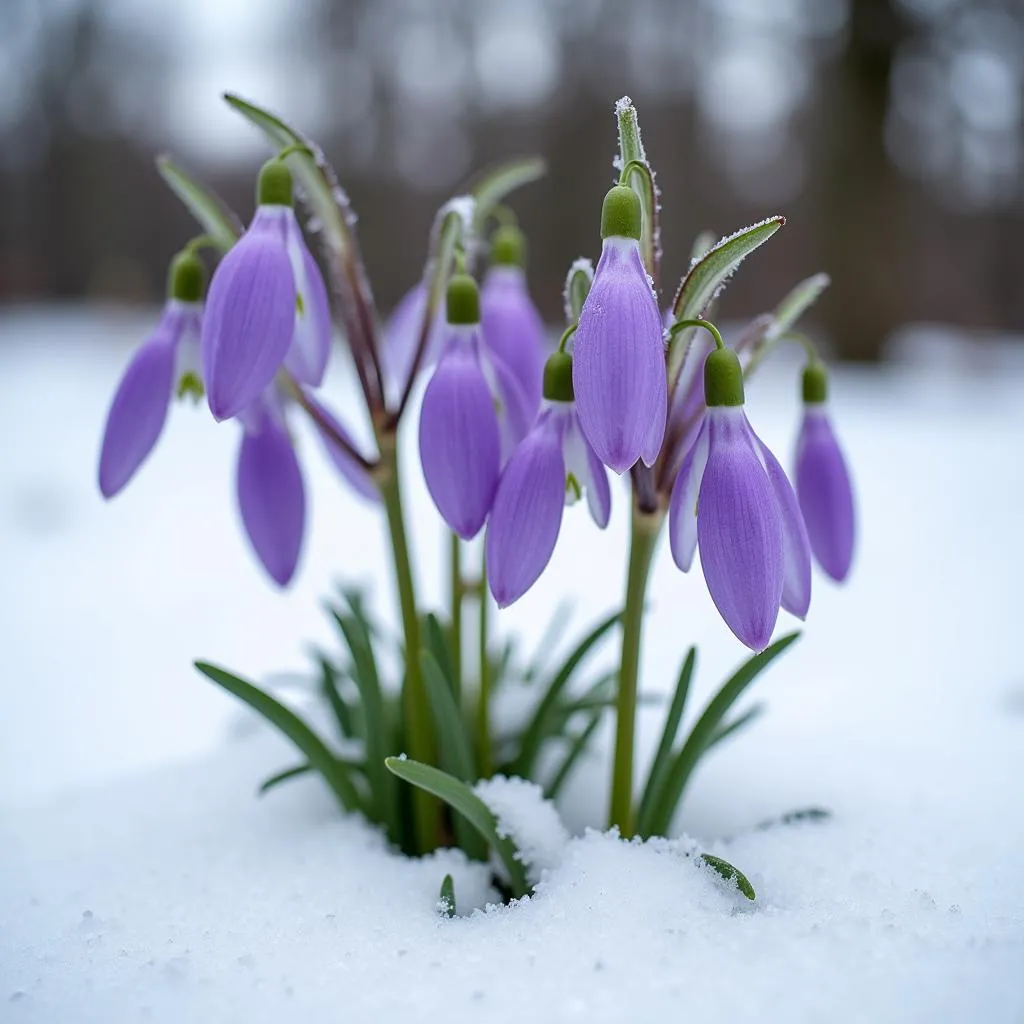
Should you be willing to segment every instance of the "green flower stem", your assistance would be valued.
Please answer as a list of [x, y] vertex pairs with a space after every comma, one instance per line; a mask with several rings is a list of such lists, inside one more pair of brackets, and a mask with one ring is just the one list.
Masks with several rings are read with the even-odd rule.
[[478, 758], [478, 771], [481, 778], [489, 778], [493, 773], [493, 761], [491, 743], [490, 718], [490, 664], [488, 652], [488, 608], [490, 600], [486, 574], [486, 562], [482, 560], [480, 588], [478, 597], [479, 603], [479, 686], [477, 712]]
[[634, 834], [633, 800], [633, 777], [636, 710], [642, 627], [646, 590], [653, 556], [664, 519], [663, 509], [648, 514], [634, 506], [632, 514], [630, 551], [623, 618], [622, 648], [617, 697], [617, 719], [609, 820], [610, 826], [617, 826], [622, 836], [628, 838]]
[[[405, 676], [403, 684], [402, 699], [406, 752], [412, 759], [427, 764], [435, 764], [435, 743], [426, 691], [420, 668], [420, 630], [400, 488], [395, 433], [382, 432], [378, 437], [381, 456], [377, 476], [387, 518], [404, 636], [405, 656]], [[440, 805], [436, 799], [417, 787], [412, 794], [414, 817], [416, 849], [421, 854], [432, 851], [438, 844], [440, 817]]]
[[452, 682], [456, 704], [460, 703], [462, 688], [462, 642], [463, 602], [465, 587], [462, 576], [461, 557], [461, 541], [457, 534], [450, 532], [450, 593], [451, 607], [450, 634]]

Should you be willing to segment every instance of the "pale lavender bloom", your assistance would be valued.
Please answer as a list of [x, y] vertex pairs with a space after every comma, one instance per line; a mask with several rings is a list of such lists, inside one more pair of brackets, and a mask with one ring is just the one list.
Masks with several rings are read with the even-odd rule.
[[463, 539], [470, 539], [479, 532], [490, 510], [501, 469], [502, 455], [502, 432], [493, 396], [484, 367], [481, 332], [478, 324], [448, 324], [445, 331], [446, 341], [441, 357], [424, 393], [419, 428], [420, 457], [425, 479], [435, 505], [448, 526]]
[[525, 274], [520, 266], [496, 265], [485, 274], [481, 290], [481, 312], [484, 341], [489, 351], [505, 363], [515, 376], [522, 390], [530, 422], [536, 416], [541, 399], [545, 338], [544, 325], [527, 289]]
[[283, 587], [289, 583], [295, 571], [302, 545], [305, 526], [305, 490], [300, 466], [284, 421], [283, 407], [271, 388], [267, 393], [249, 405], [238, 418], [244, 431], [238, 457], [236, 483], [238, 504], [245, 531], [259, 560], [273, 580]]
[[585, 493], [589, 511], [596, 524], [603, 529], [609, 521], [611, 498], [606, 469], [583, 436], [573, 402], [546, 401], [532, 429], [513, 454], [503, 472], [496, 493], [486, 535], [486, 564], [490, 588], [499, 606], [504, 608], [523, 596], [542, 574], [553, 552], [561, 524], [564, 505], [573, 503]]
[[154, 334], [138, 349], [122, 377], [109, 409], [102, 444], [98, 474], [100, 490], [104, 497], [111, 498], [125, 486], [156, 445], [165, 424], [169, 407], [178, 381], [185, 375], [194, 373], [197, 366], [202, 308], [200, 303], [169, 299]]
[[631, 468], [638, 459], [651, 466], [660, 452], [666, 423], [667, 385], [661, 317], [642, 261], [637, 239], [614, 235], [605, 238], [591, 289], [584, 304], [573, 343], [573, 379], [577, 408], [584, 433], [602, 462], [620, 474]]
[[218, 265], [210, 285], [202, 338], [203, 369], [210, 408], [216, 418], [222, 420], [236, 415], [257, 399], [273, 380], [282, 364], [301, 382], [316, 386], [322, 382], [330, 352], [331, 330], [329, 306], [322, 277], [305, 244], [292, 207], [277, 203], [260, 205], [248, 230]]
[[700, 548], [702, 566], [710, 594], [725, 622], [740, 640], [753, 650], [763, 650], [770, 641], [781, 605], [802, 617], [806, 613], [810, 595], [809, 555], [806, 532], [792, 490], [780, 466], [752, 429], [741, 405], [715, 405], [707, 408], [698, 436], [684, 460], [672, 492], [670, 504], [670, 543], [674, 561], [684, 572], [690, 569], [696, 548]]
[[796, 489], [814, 556], [824, 571], [834, 580], [842, 582], [849, 573], [854, 548], [855, 518], [852, 486], [846, 463], [831, 426], [826, 405], [822, 403], [806, 404], [798, 441], [796, 463]]
[[[295, 402], [275, 384], [236, 417], [244, 429], [237, 465], [237, 498], [244, 527], [257, 557], [268, 573], [281, 587], [286, 586], [294, 575], [303, 542], [305, 523], [305, 493], [302, 473], [287, 422], [287, 415]], [[311, 418], [329, 457], [340, 474], [362, 498], [379, 501], [379, 491], [365, 469]], [[351, 435], [332, 413], [305, 392], [303, 397], [345, 441], [352, 445]]]

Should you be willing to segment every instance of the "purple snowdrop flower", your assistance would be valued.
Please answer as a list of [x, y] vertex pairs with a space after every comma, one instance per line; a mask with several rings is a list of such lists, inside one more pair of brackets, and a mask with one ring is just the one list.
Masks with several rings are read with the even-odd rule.
[[490, 510], [501, 467], [501, 428], [483, 360], [478, 289], [474, 280], [466, 274], [454, 274], [448, 286], [444, 350], [424, 393], [419, 426], [419, 448], [425, 480], [435, 505], [448, 526], [465, 540], [478, 534]]
[[[275, 383], [236, 417], [244, 429], [238, 457], [236, 480], [237, 499], [245, 531], [259, 560], [273, 580], [283, 587], [290, 582], [297, 566], [305, 532], [305, 490], [301, 468], [288, 427], [287, 414], [295, 402]], [[379, 491], [363, 467], [335, 442], [335, 434], [351, 445], [351, 436], [334, 415], [303, 389], [302, 400], [316, 413], [311, 419], [334, 466], [358, 494], [369, 500], [379, 500]]]
[[512, 371], [522, 390], [531, 423], [540, 406], [544, 366], [545, 330], [543, 322], [528, 292], [524, 270], [525, 254], [525, 241], [521, 232], [510, 224], [497, 229], [493, 237], [491, 253], [492, 265], [484, 277], [481, 290], [481, 310], [484, 341], [487, 349]]
[[664, 437], [667, 407], [667, 383], [661, 315], [640, 255], [641, 213], [639, 197], [627, 186], [614, 186], [606, 195], [602, 212], [602, 252], [590, 291], [584, 303], [574, 341], [573, 381], [579, 418], [585, 435], [602, 462], [620, 474], [631, 468], [639, 458], [650, 467], [658, 457]]
[[582, 433], [573, 401], [571, 356], [560, 351], [548, 359], [543, 375], [543, 405], [531, 431], [514, 452], [500, 478], [487, 528], [485, 547], [487, 572], [491, 592], [500, 607], [506, 607], [523, 596], [541, 575], [552, 555], [561, 526], [563, 508], [585, 494], [589, 510], [596, 524], [603, 529], [609, 521], [611, 501], [607, 472]]
[[261, 169], [257, 191], [258, 208], [249, 228], [219, 264], [210, 284], [202, 335], [203, 368], [210, 409], [219, 421], [236, 415], [257, 399], [273, 380], [282, 364], [300, 381], [317, 387], [322, 381], [330, 352], [331, 328], [329, 305], [322, 277], [304, 241], [292, 205], [292, 176], [283, 160], [272, 159]]
[[742, 369], [735, 353], [725, 347], [709, 354], [704, 367], [706, 410], [697, 438], [684, 459], [670, 499], [670, 542], [674, 561], [684, 572], [690, 569], [696, 547], [700, 547], [702, 567], [711, 597], [727, 625], [744, 644], [758, 652], [769, 644], [780, 606], [803, 618], [810, 603], [810, 553], [807, 534], [792, 487], [777, 460], [752, 430], [744, 410]]
[[822, 363], [812, 362], [804, 370], [802, 383], [804, 411], [797, 447], [796, 466], [796, 489], [814, 556], [824, 571], [837, 582], [842, 582], [848, 575], [852, 560], [855, 530], [855, 514], [851, 481], [845, 459], [834, 434], [827, 409], [827, 374]]
[[108, 413], [101, 449], [98, 477], [100, 490], [105, 498], [112, 498], [127, 484], [155, 446], [163, 430], [175, 390], [203, 393], [198, 375], [200, 334], [202, 313], [201, 301], [204, 276], [202, 265], [194, 254], [187, 251], [178, 255], [172, 263], [169, 278], [169, 297], [154, 334], [135, 352], [119, 384]]

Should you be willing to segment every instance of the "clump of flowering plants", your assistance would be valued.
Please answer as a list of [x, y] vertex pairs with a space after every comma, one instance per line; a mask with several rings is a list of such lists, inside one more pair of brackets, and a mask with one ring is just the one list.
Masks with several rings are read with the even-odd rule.
[[[346, 810], [363, 814], [407, 854], [423, 854], [447, 844], [494, 863], [496, 884], [512, 898], [530, 891], [526, 865], [474, 784], [498, 773], [535, 780], [554, 799], [608, 713], [616, 720], [609, 824], [625, 836], [665, 835], [698, 760], [753, 719], [759, 708], [730, 716], [735, 700], [799, 634], [772, 640], [781, 608], [802, 620], [810, 607], [812, 558], [836, 581], [849, 574], [854, 541], [854, 507], [849, 475], [827, 413], [827, 374], [810, 341], [792, 330], [828, 281], [822, 274], [799, 284], [774, 312], [754, 319], [728, 346], [711, 320], [718, 295], [741, 261], [783, 226], [775, 216], [714, 243], [704, 235], [666, 313], [660, 291], [659, 197], [630, 100], [618, 101], [619, 179], [603, 200], [600, 261], [576, 260], [564, 284], [566, 328], [554, 349], [526, 289], [523, 237], [504, 199], [544, 172], [539, 159], [516, 160], [491, 170], [437, 212], [423, 275], [382, 330], [360, 254], [349, 203], [319, 150], [279, 118], [230, 94], [226, 102], [260, 129], [276, 152], [259, 173], [256, 211], [247, 229], [218, 199], [166, 159], [160, 172], [205, 230], [172, 260], [167, 304], [153, 336], [135, 353], [113, 398], [102, 443], [98, 485], [108, 499], [123, 489], [156, 445], [175, 395], [205, 402], [216, 420], [235, 420], [242, 429], [235, 484], [242, 525], [260, 564], [280, 587], [291, 582], [301, 553], [306, 519], [304, 479], [288, 423], [298, 415], [310, 419], [337, 474], [360, 496], [379, 505], [387, 523], [402, 635], [397, 646], [351, 589], [330, 609], [339, 631], [342, 655], [319, 654], [316, 686], [339, 735], [329, 740], [279, 698], [221, 668], [199, 661], [198, 670], [261, 714], [295, 744], [302, 760], [265, 781], [262, 791], [303, 773], [318, 773]], [[696, 661], [695, 647], [685, 653], [658, 747], [642, 786], [634, 780], [634, 740], [645, 594], [652, 561], [667, 523], [672, 559], [686, 573], [698, 549], [710, 596], [727, 625], [752, 654], [720, 688], [682, 740], [678, 736]], [[566, 507], [582, 500], [598, 529], [610, 522], [617, 474], [628, 484], [631, 536], [622, 609], [595, 626], [556, 668], [545, 668], [542, 654], [522, 667], [511, 644], [491, 637], [492, 601], [502, 608], [522, 598], [543, 574], [562, 530], [591, 528]], [[744, 384], [775, 346], [790, 339], [807, 351], [794, 491], [783, 467], [754, 431], [744, 411]], [[399, 455], [416, 429], [421, 468], [433, 502], [450, 531], [450, 607], [442, 615], [418, 603], [400, 482]], [[358, 381], [374, 444], [360, 447], [320, 395], [339, 326]], [[495, 693], [515, 681], [528, 688], [532, 704], [522, 724], [503, 732], [491, 718]], [[583, 681], [588, 656], [615, 633], [620, 644], [617, 669]], [[719, 858], [700, 853], [700, 859], [753, 899], [743, 874]], [[407, 423], [417, 383], [424, 384], [418, 424]], [[203, 248], [220, 256], [207, 287]], [[447, 877], [442, 901], [453, 912], [455, 893]], [[296, 194], [306, 214], [305, 233], [294, 209]], [[306, 244], [317, 243], [325, 275]]]

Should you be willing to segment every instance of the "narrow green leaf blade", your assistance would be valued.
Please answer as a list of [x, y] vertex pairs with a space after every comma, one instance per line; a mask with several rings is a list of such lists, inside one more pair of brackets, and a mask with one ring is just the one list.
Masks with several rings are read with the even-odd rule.
[[515, 158], [484, 170], [471, 185], [469, 190], [476, 200], [474, 218], [476, 231], [479, 231], [490, 212], [512, 192], [543, 177], [547, 171], [546, 161], [540, 155], [529, 155]]
[[453, 918], [457, 915], [457, 910], [454, 886], [454, 882], [451, 874], [447, 874], [443, 879], [440, 891], [439, 907], [442, 914], [449, 918]]
[[707, 853], [701, 853], [699, 859], [726, 881], [733, 883], [742, 895], [751, 901], [756, 900], [756, 892], [746, 876], [733, 865], [721, 858]]
[[196, 661], [196, 669], [222, 688], [247, 704], [284, 734], [306, 757], [311, 767], [323, 777], [346, 810], [361, 809], [359, 798], [345, 770], [320, 738], [299, 716], [254, 685], [212, 664]]
[[591, 650], [621, 618], [621, 612], [616, 612], [608, 617], [583, 638], [553, 677], [522, 735], [520, 752], [514, 763], [514, 773], [526, 778], [531, 777], [535, 760], [544, 741], [550, 733], [550, 723], [562, 693], [577, 668]]
[[437, 729], [440, 750], [445, 770], [465, 782], [474, 782], [477, 776], [473, 755], [466, 729], [465, 720], [453, 697], [450, 682], [445, 676], [431, 650], [421, 650], [420, 661], [429, 700]]
[[649, 838], [648, 821], [661, 793], [669, 772], [672, 750], [683, 714], [696, 661], [696, 648], [691, 645], [681, 667], [673, 697], [655, 756], [652, 762], [642, 796], [637, 818], [637, 833], [644, 838]]
[[799, 638], [800, 632], [795, 632], [778, 640], [763, 651], [747, 660], [723, 685], [709, 703], [696, 723], [673, 763], [650, 822], [651, 834], [664, 835], [667, 831], [690, 776], [707, 747], [709, 742], [728, 710], [762, 671]]
[[312, 765], [307, 762], [289, 768], [276, 773], [265, 780], [260, 786], [258, 790], [258, 795], [261, 796], [281, 783], [308, 773], [313, 770]]
[[772, 315], [773, 319], [772, 324], [766, 333], [769, 339], [778, 337], [791, 329], [810, 306], [814, 304], [830, 283], [830, 276], [825, 273], [818, 273], [804, 280], [795, 286], [778, 305]]
[[754, 705], [730, 722], [721, 724], [715, 731], [709, 740], [705, 751], [709, 750], [713, 747], [741, 730], [758, 718], [765, 711], [765, 705], [760, 703]]
[[529, 892], [523, 864], [519, 858], [516, 846], [508, 837], [499, 835], [497, 821], [493, 813], [486, 805], [465, 783], [438, 769], [412, 760], [390, 757], [385, 762], [388, 769], [401, 779], [426, 791], [444, 801], [458, 813], [464, 816], [495, 850], [509, 875], [510, 885], [514, 896], [521, 897]]
[[242, 234], [243, 227], [238, 218], [216, 194], [198, 182], [166, 155], [162, 155], [155, 160], [158, 171], [164, 180], [222, 252], [227, 252]]
[[545, 790], [545, 798], [555, 800], [574, 769], [577, 763], [591, 742], [600, 724], [603, 712], [599, 710], [593, 714], [584, 729], [572, 739], [569, 747], [562, 761]]
[[351, 739], [360, 738], [355, 731], [355, 725], [353, 713], [339, 691], [336, 670], [329, 660], [322, 654], [318, 654], [317, 659], [320, 670], [320, 689], [322, 695], [331, 709], [337, 723], [339, 731], [342, 737]]
[[454, 691], [451, 656], [448, 638], [436, 615], [429, 613], [424, 618], [425, 634], [428, 647], [436, 662], [436, 666], [442, 674], [454, 697]]

